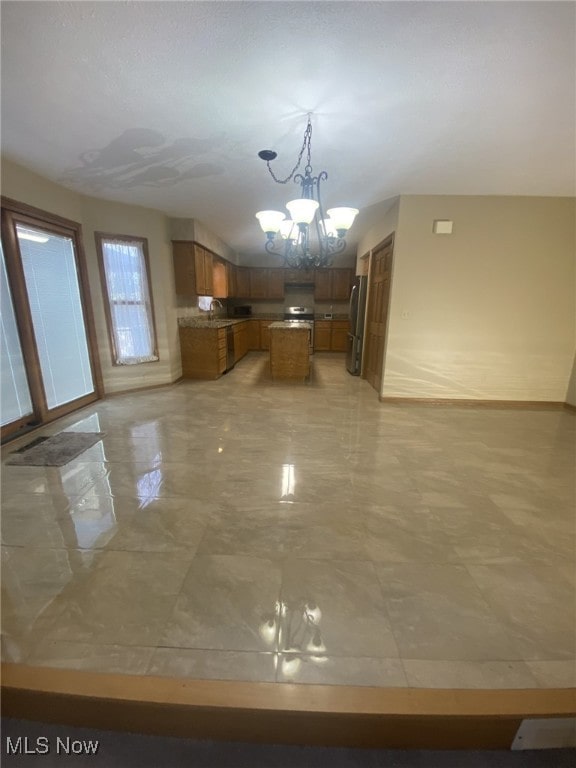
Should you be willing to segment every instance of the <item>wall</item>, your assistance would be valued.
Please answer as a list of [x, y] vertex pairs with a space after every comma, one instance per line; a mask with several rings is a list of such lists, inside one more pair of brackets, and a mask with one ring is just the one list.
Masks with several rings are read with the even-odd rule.
[[[402, 196], [398, 214], [388, 335], [382, 396], [399, 397], [565, 401], [575, 348], [574, 200], [569, 198]], [[436, 235], [431, 232], [434, 219], [452, 219], [453, 235]]]
[[80, 195], [43, 178], [12, 162], [2, 158], [1, 169], [2, 195], [15, 200], [81, 223], [82, 213], [82, 199]]
[[[359, 226], [363, 227], [365, 234], [360, 238], [357, 249], [356, 274], [365, 274], [366, 262], [369, 252], [391, 234], [397, 231], [400, 201], [399, 196], [384, 201], [359, 214]], [[397, 233], [395, 240], [396, 245]]]
[[[145, 208], [104, 201], [80, 195], [51, 182], [3, 158], [2, 163], [2, 195], [81, 223], [89, 277], [90, 291], [97, 333], [97, 342], [106, 393], [139, 387], [170, 383], [181, 375], [181, 367], [176, 319], [177, 305], [174, 291], [171, 249], [166, 216]], [[136, 235], [148, 239], [150, 263], [160, 361], [136, 366], [113, 366], [104, 312], [104, 306], [93, 231], [120, 234]]]
[[203, 225], [200, 221], [194, 219], [172, 218], [169, 222], [170, 238], [174, 240], [194, 241], [199, 243], [208, 249], [225, 259], [235, 264], [239, 263], [236, 252], [232, 249], [220, 238]]

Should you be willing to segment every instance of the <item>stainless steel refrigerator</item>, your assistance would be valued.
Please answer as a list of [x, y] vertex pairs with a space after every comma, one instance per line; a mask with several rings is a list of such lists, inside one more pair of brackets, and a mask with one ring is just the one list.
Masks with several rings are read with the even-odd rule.
[[346, 366], [348, 371], [354, 375], [360, 375], [361, 371], [366, 303], [367, 298], [368, 278], [364, 276], [356, 278], [355, 282], [352, 288], [349, 303], [349, 328], [347, 344], [347, 351]]

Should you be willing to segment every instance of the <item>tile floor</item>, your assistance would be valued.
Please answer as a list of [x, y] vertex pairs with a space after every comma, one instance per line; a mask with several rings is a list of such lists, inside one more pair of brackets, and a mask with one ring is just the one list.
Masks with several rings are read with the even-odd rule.
[[[342, 355], [316, 355], [310, 384], [278, 384], [267, 379], [265, 354], [251, 353], [230, 373], [216, 382], [184, 382], [174, 387], [108, 399], [45, 428], [44, 435], [68, 429], [106, 432], [102, 441], [62, 468], [2, 466], [3, 659], [31, 664], [141, 674], [261, 681], [442, 688], [531, 688], [575, 685], [576, 587], [574, 470], [576, 418], [568, 411], [381, 404], [367, 383], [346, 373]], [[4, 457], [27, 439], [2, 450]]]

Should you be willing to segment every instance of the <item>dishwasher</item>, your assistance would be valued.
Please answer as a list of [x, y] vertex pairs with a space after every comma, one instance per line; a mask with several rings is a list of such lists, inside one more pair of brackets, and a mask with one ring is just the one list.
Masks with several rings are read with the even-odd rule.
[[231, 325], [226, 328], [226, 348], [227, 352], [226, 361], [226, 367], [225, 372], [227, 372], [233, 368], [235, 363], [234, 336], [234, 327]]

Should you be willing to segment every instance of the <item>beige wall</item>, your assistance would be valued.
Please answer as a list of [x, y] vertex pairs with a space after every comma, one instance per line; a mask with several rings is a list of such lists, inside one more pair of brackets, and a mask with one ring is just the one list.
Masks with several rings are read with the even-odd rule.
[[239, 263], [236, 252], [228, 246], [225, 242], [196, 219], [173, 218], [169, 220], [170, 238], [174, 240], [194, 241], [200, 243], [213, 252], [225, 259], [235, 264]]
[[2, 157], [1, 164], [1, 187], [2, 195], [17, 201], [42, 209], [71, 220], [81, 223], [82, 211], [82, 197], [76, 193], [54, 183]]
[[[359, 240], [357, 270], [362, 268], [361, 258], [394, 230], [396, 234], [389, 327], [382, 395], [389, 396], [565, 401], [576, 405], [575, 339], [575, 200], [567, 198], [404, 196], [375, 205], [364, 219], [365, 234]], [[176, 317], [187, 309], [175, 296], [170, 241], [175, 236], [172, 221], [156, 211], [84, 197], [53, 183], [5, 159], [2, 163], [2, 193], [6, 196], [82, 223], [105, 387], [106, 392], [172, 382], [181, 375]], [[128, 367], [112, 366], [94, 240], [94, 230], [148, 238], [160, 356], [160, 362]], [[454, 234], [446, 236], [432, 234], [432, 222], [437, 218], [454, 220]], [[269, 255], [259, 254], [243, 263], [270, 264]], [[204, 243], [214, 250], [215, 240]]]
[[[81, 224], [88, 268], [90, 289], [97, 332], [97, 342], [106, 393], [141, 387], [170, 383], [181, 375], [181, 367], [176, 318], [177, 312], [168, 222], [163, 214], [145, 208], [114, 203], [80, 195], [44, 179], [22, 167], [2, 159], [2, 195], [70, 219]], [[148, 238], [148, 243], [160, 361], [133, 366], [113, 366], [104, 312], [104, 306], [94, 238], [95, 231]]]
[[357, 250], [356, 275], [365, 274], [365, 263], [371, 250], [377, 246], [391, 234], [397, 231], [400, 201], [400, 197], [388, 199], [377, 205], [371, 207], [370, 211], [365, 213], [364, 220], [365, 232], [359, 241]]
[[[395, 242], [392, 290], [384, 378], [382, 392], [384, 396], [564, 401], [574, 358], [575, 340], [574, 200], [569, 198], [401, 196]], [[453, 235], [436, 235], [431, 231], [434, 219], [453, 219]]]

